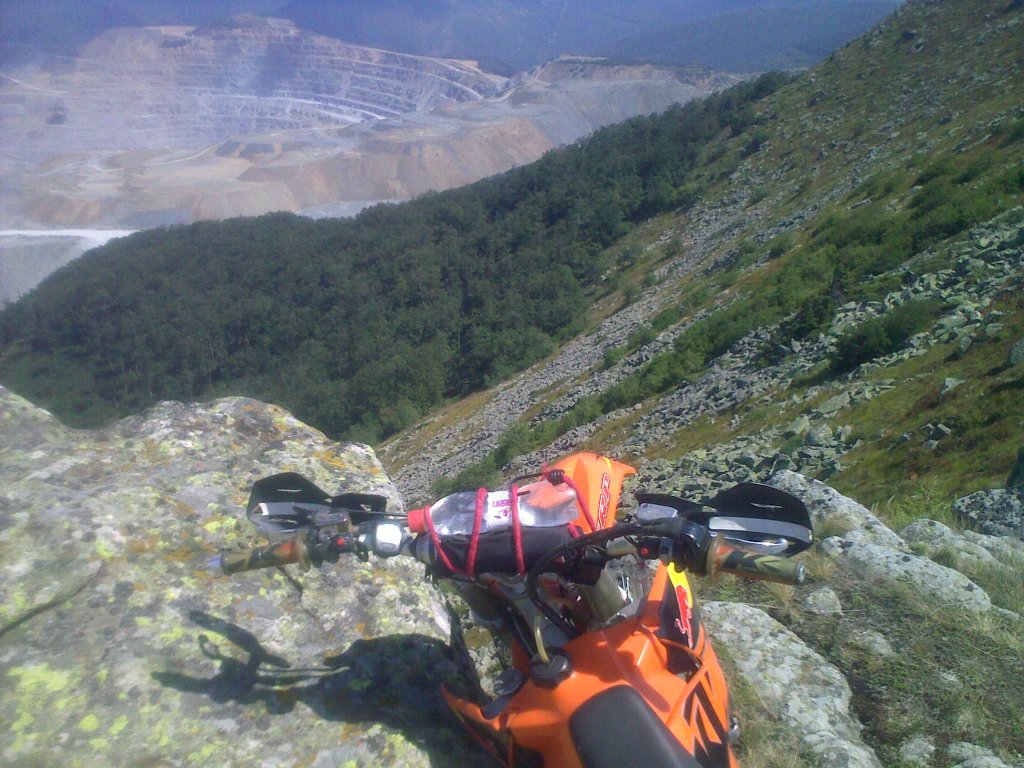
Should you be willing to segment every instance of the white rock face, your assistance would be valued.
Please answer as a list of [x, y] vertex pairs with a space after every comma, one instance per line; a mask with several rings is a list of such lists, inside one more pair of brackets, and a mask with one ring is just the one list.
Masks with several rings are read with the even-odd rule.
[[993, 607], [988, 595], [977, 585], [962, 574], [925, 558], [879, 545], [851, 540], [839, 537], [832, 537], [821, 543], [821, 551], [828, 556], [834, 558], [841, 567], [856, 576], [905, 586], [935, 604], [961, 609], [974, 613], [986, 612]]
[[702, 607], [703, 616], [714, 641], [727, 649], [746, 680], [755, 690], [765, 705], [800, 734], [805, 744], [818, 758], [821, 768], [880, 768], [881, 764], [871, 749], [860, 738], [861, 725], [849, 712], [851, 693], [848, 683], [838, 669], [809, 647], [797, 636], [760, 609], [737, 603], [711, 602]]
[[914, 521], [899, 533], [908, 543], [920, 545], [928, 556], [939, 550], [947, 549], [953, 552], [957, 558], [962, 558], [986, 565], [997, 565], [999, 562], [989, 550], [979, 543], [970, 540], [965, 536], [934, 520], [923, 519]]
[[983, 747], [964, 742], [956, 742], [947, 749], [954, 763], [955, 768], [1010, 768], [1010, 766], [989, 750]]

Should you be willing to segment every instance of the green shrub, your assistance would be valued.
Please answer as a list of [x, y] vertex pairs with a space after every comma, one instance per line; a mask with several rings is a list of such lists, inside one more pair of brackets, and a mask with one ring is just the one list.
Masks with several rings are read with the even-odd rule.
[[862, 363], [895, 351], [912, 335], [921, 331], [937, 319], [944, 305], [935, 299], [908, 302], [896, 308], [887, 315], [869, 320], [852, 329], [838, 339], [836, 352], [830, 365], [834, 373], [841, 373], [852, 370]]
[[792, 233], [786, 232], [772, 239], [769, 243], [768, 255], [770, 259], [774, 259], [778, 258], [793, 248], [795, 244], [795, 239]]
[[602, 357], [602, 369], [607, 370], [611, 368], [624, 358], [627, 350], [623, 347], [614, 347], [605, 350]]
[[801, 304], [800, 308], [794, 316], [780, 325], [780, 332], [783, 339], [804, 339], [812, 333], [824, 329], [831, 321], [835, 313], [836, 302], [831, 296], [819, 295], [810, 298]]

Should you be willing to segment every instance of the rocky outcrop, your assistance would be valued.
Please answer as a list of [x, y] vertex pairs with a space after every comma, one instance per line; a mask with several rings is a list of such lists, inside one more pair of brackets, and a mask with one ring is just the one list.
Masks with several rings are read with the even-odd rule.
[[460, 662], [449, 648], [449, 614], [416, 565], [350, 562], [311, 572], [264, 571], [227, 578], [207, 567], [214, 550], [256, 542], [240, 514], [251, 481], [276, 471], [298, 470], [325, 489], [384, 493], [395, 507], [401, 500], [368, 447], [333, 443], [278, 408], [238, 397], [190, 407], [169, 402], [97, 433], [67, 430], [47, 414], [0, 387], [0, 687], [0, 762], [10, 765], [137, 765], [141, 763], [243, 765], [475, 765], [479, 756], [471, 753], [437, 693], [441, 681], [460, 685]]
[[797, 636], [758, 608], [736, 603], [711, 602], [702, 607], [702, 614], [715, 641], [726, 647], [744, 678], [755, 690], [761, 702], [800, 735], [804, 745], [823, 768], [880, 768], [881, 764], [873, 751], [860, 738], [861, 725], [850, 712], [851, 690], [840, 671], [810, 648]]
[[[813, 552], [834, 562], [835, 570], [815, 566], [817, 586], [796, 592], [799, 604], [783, 611], [791, 622], [802, 613], [812, 620], [795, 619], [800, 636], [759, 608], [739, 603], [709, 602], [701, 612], [717, 646], [728, 655], [744, 682], [753, 689], [760, 704], [800, 739], [817, 764], [829, 766], [876, 766], [881, 764], [872, 747], [862, 739], [862, 726], [854, 712], [870, 712], [877, 702], [855, 705], [846, 673], [858, 685], [871, 689], [863, 666], [881, 668], [892, 663], [907, 671], [916, 664], [883, 633], [908, 631], [891, 626], [882, 607], [859, 601], [859, 609], [848, 616], [843, 604], [869, 588], [896, 601], [903, 593], [913, 603], [969, 621], [1001, 622], [1014, 633], [1024, 622], [1024, 618], [1008, 610], [993, 606], [986, 593], [953, 567], [1002, 569], [1013, 581], [1024, 567], [1024, 543], [1016, 539], [957, 532], [936, 521], [920, 519], [896, 533], [861, 505], [824, 484], [792, 472], [782, 472], [771, 483], [805, 501], [817, 529], [847, 531], [815, 544]], [[960, 741], [943, 749], [949, 764], [997, 768], [1012, 765], [985, 747]], [[941, 764], [932, 737], [919, 733], [908, 738], [897, 749], [901, 762], [924, 767]], [[828, 660], [807, 644], [808, 638], [832, 650]], [[832, 662], [836, 659], [860, 659], [840, 670]], [[928, 676], [945, 661], [928, 660]], [[952, 685], [962, 685], [955, 675], [944, 671]], [[819, 621], [818, 633], [808, 627]], [[836, 654], [837, 638], [844, 651]]]
[[[838, 523], [848, 531], [842, 535], [828, 537], [819, 544], [820, 551], [854, 578], [874, 580], [910, 589], [931, 604], [947, 606], [973, 613], [983, 613], [992, 609], [992, 603], [984, 590], [958, 571], [910, 551], [907, 540], [893, 532], [863, 506], [823, 484], [791, 472], [784, 472], [772, 479], [772, 484], [803, 500], [817, 523], [831, 529]], [[919, 521], [903, 530], [914, 541], [924, 544], [923, 550], [932, 555], [944, 546], [964, 556], [987, 563], [996, 561], [987, 550], [933, 521]]]
[[[129, 765], [143, 759], [178, 764], [216, 760], [217, 764], [467, 766], [478, 762], [436, 692], [440, 682], [471, 691], [475, 678], [464, 653], [451, 650], [453, 614], [413, 564], [341, 562], [336, 566], [304, 573], [257, 572], [228, 579], [208, 569], [208, 557], [218, 548], [244, 545], [252, 538], [239, 513], [251, 481], [276, 471], [297, 470], [326, 489], [382, 492], [397, 509], [402, 501], [368, 447], [334, 444], [278, 408], [236, 397], [198, 406], [167, 403], [99, 432], [73, 431], [6, 390], [0, 389], [0, 672], [5, 684], [0, 716], [12, 726], [0, 735], [0, 756], [10, 764]], [[986, 593], [946, 563], [1024, 569], [1024, 542], [955, 530], [933, 521], [916, 521], [897, 534], [863, 506], [820, 482], [783, 470], [772, 481], [808, 504], [816, 528], [843, 532], [818, 544], [818, 553], [836, 563], [835, 587], [822, 583], [799, 598], [808, 616], [841, 624], [847, 646], [876, 659], [893, 659], [900, 652], [862, 616], [846, 619], [847, 584], [876, 582], [919, 595], [937, 609], [975, 615], [994, 610], [1001, 621], [1020, 622], [1020, 616], [992, 606]], [[758, 607], [713, 600], [702, 608], [709, 631], [767, 710], [793, 731], [819, 764], [844, 768], [880, 765], [851, 706], [851, 687], [838, 667]], [[998, 767], [996, 754], [964, 742], [947, 750], [961, 765]], [[926, 739], [904, 745], [920, 765], [932, 765]], [[495, 665], [494, 652], [474, 652], [476, 668]]]
[[980, 491], [958, 500], [954, 505], [954, 512], [966, 522], [976, 526], [981, 532], [998, 536], [1008, 535], [1024, 539], [1024, 492], [1019, 488]]

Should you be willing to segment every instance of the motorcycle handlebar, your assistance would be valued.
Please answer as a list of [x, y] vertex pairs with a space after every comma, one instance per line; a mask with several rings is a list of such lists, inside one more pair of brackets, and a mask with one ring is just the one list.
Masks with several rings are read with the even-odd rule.
[[[660, 535], [669, 537], [678, 547], [685, 542], [689, 545], [675, 551], [673, 559], [682, 567], [703, 575], [713, 576], [722, 571], [744, 577], [796, 585], [802, 584], [805, 576], [803, 565], [788, 559], [750, 549], [719, 535], [708, 536], [705, 528], [700, 542], [689, 539], [694, 531], [692, 524], [681, 528], [676, 520], [667, 530], [660, 531]], [[310, 552], [304, 538], [299, 538], [239, 552], [223, 552], [211, 558], [211, 566], [229, 575], [251, 570], [297, 563], [305, 571], [315, 561], [318, 566], [325, 558], [325, 552]], [[432, 544], [425, 540], [419, 541], [420, 547], [408, 538], [392, 541], [378, 541], [375, 528], [358, 537], [368, 539], [362, 546], [357, 541], [357, 535], [339, 534], [329, 542], [333, 561], [339, 553], [371, 551], [379, 556], [387, 557], [399, 554], [411, 555], [429, 564], [435, 561]], [[575, 539], [571, 543], [563, 542], [561, 547], [555, 546], [557, 537], [540, 547], [547, 554], [539, 559], [547, 564], [554, 559], [550, 555], [573, 547], [583, 540]], [[583, 538], [607, 540], [639, 529], [629, 526], [619, 526]]]
[[720, 572], [732, 573], [739, 576], [794, 585], [802, 585], [806, 576], [803, 564], [789, 559], [746, 549], [717, 535], [709, 546], [705, 566], [707, 575], [712, 576]]

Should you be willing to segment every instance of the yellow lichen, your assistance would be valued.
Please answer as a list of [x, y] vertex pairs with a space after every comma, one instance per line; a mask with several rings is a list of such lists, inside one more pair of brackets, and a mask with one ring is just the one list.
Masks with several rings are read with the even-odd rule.
[[90, 713], [81, 718], [77, 727], [84, 732], [89, 733], [96, 731], [99, 727], [100, 723], [98, 717], [95, 715]]
[[179, 640], [184, 634], [184, 630], [180, 625], [176, 625], [170, 630], [159, 635], [160, 639], [167, 642], [173, 642]]
[[189, 754], [187, 758], [190, 762], [205, 764], [209, 761], [208, 760], [218, 748], [219, 745], [212, 743], [205, 744], [199, 749]]
[[94, 543], [96, 553], [102, 558], [106, 560], [110, 560], [115, 558], [119, 554], [117, 550], [111, 546], [101, 538], [97, 538]]
[[324, 463], [337, 469], [345, 471], [351, 470], [351, 465], [343, 459], [336, 453], [332, 451], [320, 450], [313, 453], [313, 457]]
[[70, 674], [63, 670], [51, 670], [47, 664], [43, 664], [27, 667], [16, 667], [9, 670], [8, 675], [18, 678], [17, 688], [26, 694], [33, 695], [44, 690], [50, 693], [54, 693], [64, 690], [70, 684]]

